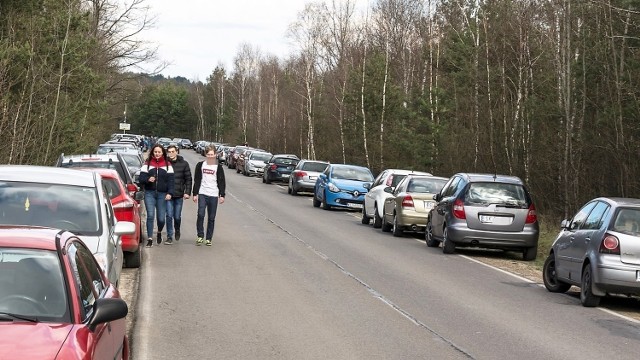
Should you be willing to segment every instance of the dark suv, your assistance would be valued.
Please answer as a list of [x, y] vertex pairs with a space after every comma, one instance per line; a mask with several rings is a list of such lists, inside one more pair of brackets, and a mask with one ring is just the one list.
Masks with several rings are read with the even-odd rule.
[[456, 247], [471, 247], [492, 248], [513, 251], [521, 251], [525, 260], [530, 261], [536, 259], [539, 234], [539, 225], [534, 204], [527, 189], [519, 177], [502, 175], [458, 173], [451, 178], [434, 198], [438, 203], [429, 216], [425, 233], [427, 247], [437, 247], [442, 241], [444, 254], [454, 253]]
[[291, 174], [300, 160], [296, 155], [286, 154], [278, 154], [272, 156], [270, 160], [266, 164], [263, 171], [263, 183], [269, 184], [273, 181], [281, 181], [288, 182]]

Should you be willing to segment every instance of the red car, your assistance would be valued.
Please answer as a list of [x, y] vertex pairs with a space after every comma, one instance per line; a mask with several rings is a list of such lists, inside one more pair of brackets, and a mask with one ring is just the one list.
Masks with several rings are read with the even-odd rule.
[[0, 226], [0, 309], [0, 359], [128, 359], [130, 351], [126, 331], [127, 304], [120, 296], [116, 287], [110, 283], [90, 251], [80, 239], [70, 232], [41, 227], [15, 226]]
[[124, 263], [125, 267], [136, 268], [140, 266], [141, 262], [141, 242], [142, 227], [140, 209], [140, 202], [144, 197], [143, 191], [136, 191], [133, 198], [127, 187], [122, 183], [121, 179], [116, 171], [111, 169], [91, 168], [92, 169], [81, 169], [98, 173], [102, 178], [112, 204], [115, 216], [118, 221], [124, 221], [133, 222], [136, 226], [136, 230], [134, 234], [130, 235], [122, 235], [121, 239], [124, 256]]

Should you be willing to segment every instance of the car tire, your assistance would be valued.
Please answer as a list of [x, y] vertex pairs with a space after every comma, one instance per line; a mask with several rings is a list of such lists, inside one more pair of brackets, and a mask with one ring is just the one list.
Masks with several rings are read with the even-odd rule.
[[290, 194], [294, 196], [298, 195], [298, 191], [294, 188], [296, 187], [292, 187], [291, 190]]
[[592, 273], [590, 264], [587, 264], [584, 268], [582, 273], [580, 294], [580, 298], [581, 302], [584, 307], [595, 307], [599, 305], [601, 297], [593, 294], [592, 289], [593, 281], [592, 277]]
[[397, 216], [398, 215], [394, 214], [393, 221], [392, 233], [394, 237], [402, 237], [404, 232], [403, 231], [402, 227], [398, 225]]
[[139, 268], [141, 264], [142, 256], [141, 251], [141, 247], [140, 244], [135, 252], [125, 252], [124, 255], [124, 259], [125, 267], [130, 268]]
[[313, 207], [317, 208], [320, 207], [321, 203], [321, 201], [316, 198], [316, 195], [314, 191], [313, 200]]
[[373, 224], [373, 228], [381, 228], [382, 224], [382, 219], [378, 213], [377, 206], [377, 204], [374, 204], [374, 211]]
[[431, 218], [429, 218], [426, 225], [425, 230], [425, 239], [427, 247], [438, 247], [440, 243], [440, 242], [434, 239], [433, 236]]
[[266, 177], [265, 182], [267, 184], [271, 184], [271, 181], [267, 175], [267, 179]]
[[448, 237], [448, 231], [446, 225], [443, 231], [443, 240], [442, 245], [444, 255], [445, 254], [453, 254], [455, 251], [455, 245]]
[[557, 273], [554, 254], [550, 254], [545, 261], [543, 268], [543, 281], [546, 288], [549, 292], [556, 293], [564, 293], [570, 289], [571, 285], [558, 280], [557, 279]]
[[326, 192], [324, 194], [324, 198], [322, 202], [322, 208], [325, 210], [330, 210], [331, 208], [331, 206], [327, 203], [327, 199]]
[[262, 179], [262, 183], [266, 183], [265, 177], [263, 175]]
[[523, 251], [523, 260], [526, 261], [534, 261], [537, 257], [538, 246], [537, 245], [533, 247], [525, 248]]
[[392, 225], [388, 224], [383, 216], [382, 221], [381, 228], [382, 232], [390, 232], [392, 229]]
[[288, 187], [287, 189], [287, 193], [290, 194], [292, 194], [292, 190], [291, 187]]
[[364, 225], [368, 225], [370, 222], [371, 218], [368, 216], [367, 216], [364, 204], [363, 205], [362, 212], [361, 223]]

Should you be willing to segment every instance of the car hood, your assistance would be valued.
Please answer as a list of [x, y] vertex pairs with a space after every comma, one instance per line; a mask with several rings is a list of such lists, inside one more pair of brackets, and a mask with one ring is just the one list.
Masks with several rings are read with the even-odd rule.
[[0, 338], [3, 339], [0, 343], [0, 359], [55, 359], [62, 345], [73, 328], [73, 324], [46, 323], [13, 322], [15, 323], [0, 323]]
[[363, 194], [368, 192], [368, 190], [364, 188], [363, 184], [368, 183], [366, 182], [354, 180], [338, 179], [332, 179], [333, 184], [335, 185], [339, 188], [343, 190], [357, 190], [361, 193]]
[[249, 163], [254, 166], [262, 166], [262, 167], [266, 166], [266, 163], [264, 161], [256, 160], [250, 160]]

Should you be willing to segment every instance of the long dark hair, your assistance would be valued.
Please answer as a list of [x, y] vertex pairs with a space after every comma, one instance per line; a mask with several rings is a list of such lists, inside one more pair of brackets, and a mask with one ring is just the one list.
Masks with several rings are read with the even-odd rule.
[[168, 162], [166, 149], [161, 145], [159, 144], [154, 144], [149, 151], [149, 154], [146, 161], [147, 165], [150, 165], [150, 163], [154, 156], [153, 155], [154, 149], [156, 148], [160, 148], [162, 151], [162, 156], [166, 163], [167, 162]]

